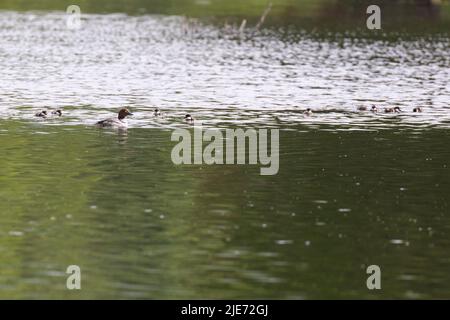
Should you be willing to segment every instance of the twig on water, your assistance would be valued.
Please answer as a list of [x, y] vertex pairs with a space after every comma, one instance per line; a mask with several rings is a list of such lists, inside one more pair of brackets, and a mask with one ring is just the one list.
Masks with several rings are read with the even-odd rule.
[[261, 28], [262, 24], [264, 23], [267, 16], [270, 12], [272, 8], [272, 3], [270, 2], [268, 6], [263, 13], [256, 27], [257, 30]]

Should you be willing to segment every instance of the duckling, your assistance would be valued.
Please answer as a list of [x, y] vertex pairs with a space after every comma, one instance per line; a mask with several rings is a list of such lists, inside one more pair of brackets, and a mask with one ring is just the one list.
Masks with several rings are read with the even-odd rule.
[[400, 113], [401, 111], [401, 109], [397, 106], [393, 108], [385, 108], [384, 111], [386, 113]]
[[367, 107], [365, 106], [358, 106], [357, 109], [359, 111], [367, 111]]
[[157, 117], [162, 115], [161, 111], [157, 108], [154, 110], [154, 116]]
[[52, 115], [60, 117], [62, 116], [62, 112], [59, 108], [58, 110], [55, 110], [51, 112]]
[[308, 108], [302, 113], [307, 116], [313, 115], [311, 114], [313, 113], [312, 110], [309, 108]]
[[42, 110], [42, 111], [35, 114], [36, 117], [45, 118], [48, 116], [48, 112], [46, 110]]
[[375, 113], [378, 112], [378, 109], [376, 105], [372, 105], [370, 111]]
[[194, 122], [194, 118], [189, 114], [186, 114], [184, 118], [185, 122], [192, 124]]
[[415, 107], [413, 110], [413, 112], [417, 112], [418, 113], [422, 112], [422, 111], [421, 107]]
[[96, 123], [97, 126], [102, 127], [110, 127], [123, 128], [127, 128], [128, 126], [126, 118], [127, 116], [131, 116], [133, 115], [128, 109], [124, 108], [122, 108], [118, 113], [118, 117], [116, 118], [111, 118], [100, 121]]

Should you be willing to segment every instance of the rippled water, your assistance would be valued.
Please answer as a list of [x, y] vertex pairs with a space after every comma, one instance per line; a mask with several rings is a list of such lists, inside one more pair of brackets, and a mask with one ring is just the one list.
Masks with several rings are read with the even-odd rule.
[[[267, 125], [290, 125], [299, 123], [345, 125], [356, 127], [405, 126], [448, 126], [450, 121], [448, 109], [450, 86], [450, 44], [447, 38], [395, 42], [342, 39], [336, 40], [313, 39], [295, 34], [279, 34], [275, 30], [255, 34], [250, 29], [242, 34], [230, 28], [219, 28], [181, 17], [108, 15], [86, 15], [81, 30], [68, 30], [64, 15], [56, 13], [26, 13], [2, 12], [0, 16], [0, 66], [3, 78], [0, 84], [2, 118], [32, 119], [36, 110], [46, 106], [64, 108], [68, 117], [63, 121], [75, 124], [89, 124], [123, 105], [130, 106], [137, 114], [131, 126], [140, 127], [159, 126], [148, 111], [156, 106], [167, 111], [167, 122], [177, 121], [186, 112], [194, 113], [203, 121], [215, 124], [224, 123], [258, 122]], [[397, 117], [356, 113], [356, 105], [369, 105], [373, 103], [383, 107], [400, 106], [407, 112]], [[317, 116], [305, 119], [301, 112], [310, 106], [317, 112]], [[427, 111], [419, 115], [412, 115], [412, 108], [421, 105]]]
[[[449, 225], [449, 141], [450, 43], [448, 38], [382, 41], [338, 37], [320, 38], [281, 30], [239, 31], [184, 18], [163, 16], [85, 15], [82, 30], [67, 30], [63, 14], [0, 12], [0, 154], [0, 297], [19, 298], [448, 298], [450, 290]], [[176, 166], [170, 161], [172, 127], [183, 126], [181, 119], [187, 111], [210, 127], [280, 128], [280, 170], [278, 176], [259, 176], [259, 166]], [[125, 105], [134, 112], [128, 132], [102, 131], [91, 125]], [[371, 264], [381, 265], [383, 290], [375, 293], [366, 289], [366, 267]], [[78, 264], [82, 270], [82, 290], [76, 293], [65, 289], [67, 265]], [[400, 106], [405, 111], [399, 114], [356, 112], [356, 105]], [[64, 117], [47, 120], [37, 119], [33, 114], [46, 107], [63, 109]], [[164, 111], [165, 117], [155, 118], [151, 112], [156, 106]], [[301, 112], [310, 106], [315, 113], [307, 118]], [[411, 112], [414, 106], [423, 106], [424, 113]]]

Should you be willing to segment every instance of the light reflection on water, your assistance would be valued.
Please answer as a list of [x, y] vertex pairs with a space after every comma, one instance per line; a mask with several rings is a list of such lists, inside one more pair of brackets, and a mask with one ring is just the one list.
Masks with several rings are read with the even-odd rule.
[[[254, 122], [266, 125], [294, 125], [298, 123], [344, 125], [361, 128], [376, 126], [448, 126], [449, 122], [450, 75], [449, 40], [445, 38], [390, 42], [358, 39], [320, 40], [268, 31], [258, 34], [251, 32], [243, 35], [241, 41], [236, 33], [179, 17], [149, 16], [132, 17], [120, 14], [104, 15], [86, 15], [81, 30], [68, 30], [62, 14], [1, 12], [0, 17], [0, 65], [2, 73], [0, 106], [4, 109], [2, 118], [31, 119], [36, 111], [44, 107], [63, 107], [66, 114], [65, 123], [82, 124], [92, 123], [123, 105], [129, 106], [138, 113], [131, 125], [137, 127], [156, 127], [178, 121], [187, 112], [195, 114], [197, 118], [213, 124]], [[406, 112], [402, 116], [362, 114], [355, 112], [358, 105], [370, 105], [374, 103], [382, 107], [401, 106]], [[151, 112], [155, 106], [167, 112], [166, 121], [154, 121]], [[310, 106], [318, 115], [305, 119], [301, 112]], [[420, 115], [412, 114], [412, 108], [420, 105], [426, 111]]]

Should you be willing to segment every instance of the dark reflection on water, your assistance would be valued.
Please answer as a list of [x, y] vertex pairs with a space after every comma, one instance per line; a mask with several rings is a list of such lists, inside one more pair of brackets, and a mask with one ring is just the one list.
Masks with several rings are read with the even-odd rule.
[[[280, 170], [277, 176], [262, 177], [256, 166], [174, 166], [170, 160], [170, 132], [158, 129], [133, 129], [124, 134], [81, 127], [49, 126], [30, 128], [30, 123], [1, 122], [2, 156], [2, 188], [0, 192], [0, 249], [2, 253], [0, 284], [2, 297], [129, 298], [385, 298], [449, 298], [448, 211], [449, 173], [448, 131], [440, 128], [418, 132], [412, 130], [352, 131], [313, 130], [303, 126], [280, 132]], [[383, 274], [383, 294], [373, 294], [366, 289], [365, 265], [380, 264]], [[79, 264], [83, 273], [82, 289], [78, 294], [65, 290], [65, 268], [70, 264]]]
[[[154, 14], [177, 15], [206, 19], [219, 25], [240, 25], [244, 18], [247, 22], [247, 26], [255, 26], [270, 1], [273, 5], [271, 11], [264, 23], [264, 27], [278, 28], [285, 27], [301, 29], [329, 35], [338, 32], [345, 32], [351, 34], [364, 34], [369, 37], [373, 36], [373, 32], [367, 31], [365, 22], [367, 17], [366, 11], [369, 6], [375, 4], [370, 0], [280, 0], [254, 0], [244, 4], [239, 0], [108, 0], [80, 0], [76, 2], [81, 8], [83, 13], [126, 13], [132, 15]], [[382, 16], [382, 33], [399, 33], [403, 35], [412, 34], [447, 33], [450, 28], [450, 5], [447, 0], [409, 0], [401, 1], [379, 0], [375, 3], [381, 8]], [[36, 10], [51, 11], [65, 11], [68, 3], [62, 0], [54, 0], [16, 1], [0, 0], [0, 9], [24, 11]]]

